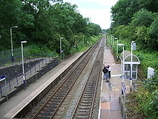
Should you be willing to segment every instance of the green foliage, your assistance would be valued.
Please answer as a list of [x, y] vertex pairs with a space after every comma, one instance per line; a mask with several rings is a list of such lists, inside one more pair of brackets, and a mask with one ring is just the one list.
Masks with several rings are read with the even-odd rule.
[[25, 53], [25, 55], [34, 56], [32, 57], [37, 56], [38, 57], [39, 55], [40, 57], [43, 56], [45, 57], [45, 56], [49, 57], [49, 56], [53, 57], [57, 56], [56, 52], [54, 50], [53, 52], [45, 46], [43, 46], [40, 44], [32, 44], [32, 45], [28, 47], [24, 47]]
[[157, 16], [153, 23], [150, 25], [149, 30], [149, 35], [152, 40], [152, 42], [150, 42], [150, 46], [155, 48], [158, 49], [157, 45], [158, 43], [158, 26], [157, 28], [158, 24], [158, 14]]
[[[18, 24], [20, 20], [21, 14], [20, 10], [22, 6], [22, 5], [21, 1], [17, 0], [0, 0], [0, 36], [1, 34], [0, 43], [0, 50], [10, 48], [9, 45], [10, 47], [10, 35], [9, 31], [10, 27], [18, 25]], [[15, 40], [15, 35], [13, 35], [13, 39]], [[18, 31], [17, 28], [15, 31]], [[14, 32], [14, 30], [12, 31]]]
[[146, 117], [150, 118], [151, 119], [155, 119], [158, 115], [158, 105], [157, 107], [158, 103], [158, 90], [154, 90], [151, 94], [147, 89], [142, 88], [138, 90], [135, 94], [135, 96], [136, 102], [135, 102], [137, 106], [135, 109], [136, 109], [136, 111], [140, 113]]
[[137, 11], [138, 11], [139, 7], [138, 2], [137, 4], [137, 0], [120, 0], [110, 9], [112, 9], [111, 14], [112, 12], [112, 19], [114, 22], [112, 23], [112, 27], [116, 27], [120, 25], [127, 25], [131, 22], [133, 14]]
[[137, 26], [142, 26], [149, 27], [154, 20], [154, 14], [153, 16], [152, 12], [150, 12], [145, 9], [142, 9], [140, 10], [134, 14], [132, 18], [131, 25], [137, 27], [135, 26], [139, 27]]
[[[62, 47], [64, 51], [64, 55], [70, 54], [71, 52], [72, 47], [77, 44], [84, 42], [82, 37], [83, 35], [85, 36], [85, 40], [89, 40], [90, 36], [95, 36], [101, 33], [101, 29], [99, 25], [91, 23], [88, 18], [83, 18], [83, 16], [78, 12], [77, 7], [76, 5], [71, 5], [70, 3], [64, 2], [62, 1], [64, 0], [51, 0], [52, 5], [48, 0], [1, 0], [0, 3], [0, 11], [1, 15], [0, 24], [0, 36], [1, 34], [0, 43], [0, 51], [3, 50], [10, 49], [10, 36], [9, 29], [13, 26], [18, 26], [18, 28], [17, 29], [13, 29], [13, 44], [14, 48], [18, 48], [20, 45], [20, 41], [25, 40], [27, 40], [27, 45], [32, 44], [42, 44], [42, 47], [47, 47], [49, 50], [57, 52], [58, 54], [60, 53], [59, 48], [60, 50], [59, 38], [64, 37], [62, 41]], [[34, 47], [34, 51], [30, 51], [33, 52], [38, 52], [38, 47]]]
[[144, 26], [139, 26], [141, 27], [136, 27], [135, 30], [136, 30], [134, 35], [137, 43], [139, 44], [139, 48], [140, 46], [142, 50], [150, 46], [150, 42], [151, 40], [148, 33], [148, 28]]
[[144, 0], [136, 0], [138, 4], [140, 9], [142, 8], [146, 8], [148, 11], [157, 12], [158, 10], [158, 6], [157, 8], [158, 4], [158, 1], [156, 0], [146, 0], [144, 3]]
[[115, 6], [112, 7], [112, 18], [114, 22], [111, 25], [112, 28], [111, 32], [114, 36], [118, 38], [122, 38], [128, 40], [128, 42], [135, 41], [137, 41], [140, 45], [141, 50], [144, 49], [149, 49], [153, 51], [156, 50], [158, 50], [157, 43], [158, 45], [157, 26], [158, 20], [158, 16], [155, 5], [158, 5], [158, 2], [153, 0], [148, 0], [145, 2], [142, 0], [121, 0], [117, 2]]
[[152, 79], [148, 79], [143, 82], [144, 86], [137, 91], [136, 95], [136, 99], [137, 105], [138, 105], [136, 109], [138, 109], [136, 110], [142, 113], [151, 119], [156, 119], [154, 118], [158, 117], [158, 77], [157, 73], [158, 73], [156, 70], [155, 75]]
[[0, 14], [1, 12], [0, 27], [6, 28], [4, 27], [11, 27], [13, 25], [17, 25], [17, 22], [18, 24], [20, 17], [19, 19], [20, 15], [20, 10], [22, 6], [22, 5], [21, 1], [17, 0], [1, 0], [0, 3]]
[[88, 26], [88, 32], [91, 36], [95, 35], [95, 36], [99, 35], [100, 32], [101, 34], [101, 29], [99, 25], [93, 23], [89, 23]]
[[22, 18], [20, 22], [22, 27], [25, 28], [30, 28], [34, 27], [34, 22], [33, 24], [34, 20], [34, 16], [30, 14], [23, 14]]
[[31, 47], [29, 52], [31, 56], [32, 55], [37, 54], [41, 52], [40, 46], [39, 48], [38, 46], [34, 44], [35, 45], [31, 45], [33, 46]]
[[[130, 41], [132, 41], [133, 37], [133, 35], [135, 32], [134, 28], [130, 26], [125, 25], [121, 25], [119, 26], [114, 28], [113, 30], [113, 34], [116, 36], [118, 37], [116, 38], [122, 39], [123, 38], [124, 39], [128, 39]], [[129, 39], [129, 38], [130, 38], [131, 39]]]
[[[152, 94], [152, 100], [150, 100], [151, 102], [149, 104], [149, 111], [150, 109], [149, 114], [150, 115], [152, 115], [152, 117], [158, 117], [158, 90], [155, 90]], [[151, 113], [152, 114], [150, 114], [150, 113]]]

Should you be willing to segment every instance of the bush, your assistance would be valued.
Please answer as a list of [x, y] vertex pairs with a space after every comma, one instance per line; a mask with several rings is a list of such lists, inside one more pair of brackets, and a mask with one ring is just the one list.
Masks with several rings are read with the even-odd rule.
[[158, 90], [156, 90], [152, 93], [149, 92], [147, 88], [146, 90], [144, 87], [140, 89], [135, 93], [132, 94], [136, 96], [132, 96], [135, 97], [136, 101], [135, 100], [135, 105], [138, 105], [135, 108], [136, 113], [140, 113], [142, 115], [144, 115], [144, 117], [147, 117], [143, 119], [156, 119], [156, 118], [158, 115]]

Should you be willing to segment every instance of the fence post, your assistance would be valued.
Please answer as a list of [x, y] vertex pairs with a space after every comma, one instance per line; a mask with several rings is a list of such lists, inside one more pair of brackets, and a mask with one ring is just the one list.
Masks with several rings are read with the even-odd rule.
[[32, 66], [30, 69], [30, 76], [31, 74], [31, 70]]
[[2, 89], [0, 85], [0, 88], [1, 96], [2, 98]]
[[18, 86], [18, 77], [16, 75], [16, 81]]

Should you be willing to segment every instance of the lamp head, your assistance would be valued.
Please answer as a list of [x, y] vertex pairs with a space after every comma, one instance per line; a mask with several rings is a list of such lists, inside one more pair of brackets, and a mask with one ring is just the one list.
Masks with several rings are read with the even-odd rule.
[[13, 26], [10, 28], [18, 28], [18, 26]]
[[119, 46], [124, 46], [124, 44], [116, 44]]
[[21, 44], [27, 43], [27, 41], [21, 41]]

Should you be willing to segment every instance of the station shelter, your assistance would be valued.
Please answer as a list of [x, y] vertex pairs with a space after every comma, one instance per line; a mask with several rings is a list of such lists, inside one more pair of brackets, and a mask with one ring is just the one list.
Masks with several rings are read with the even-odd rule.
[[[132, 75], [132, 79], [137, 79], [138, 69], [138, 65], [140, 64], [140, 60], [139, 59], [136, 55], [132, 54], [132, 60], [131, 57], [131, 52], [129, 51], [123, 51], [120, 55], [121, 63], [122, 71], [125, 79], [130, 79], [131, 77], [131, 73]], [[132, 68], [131, 67], [132, 64]], [[132, 73], [131, 72], [132, 69]]]

